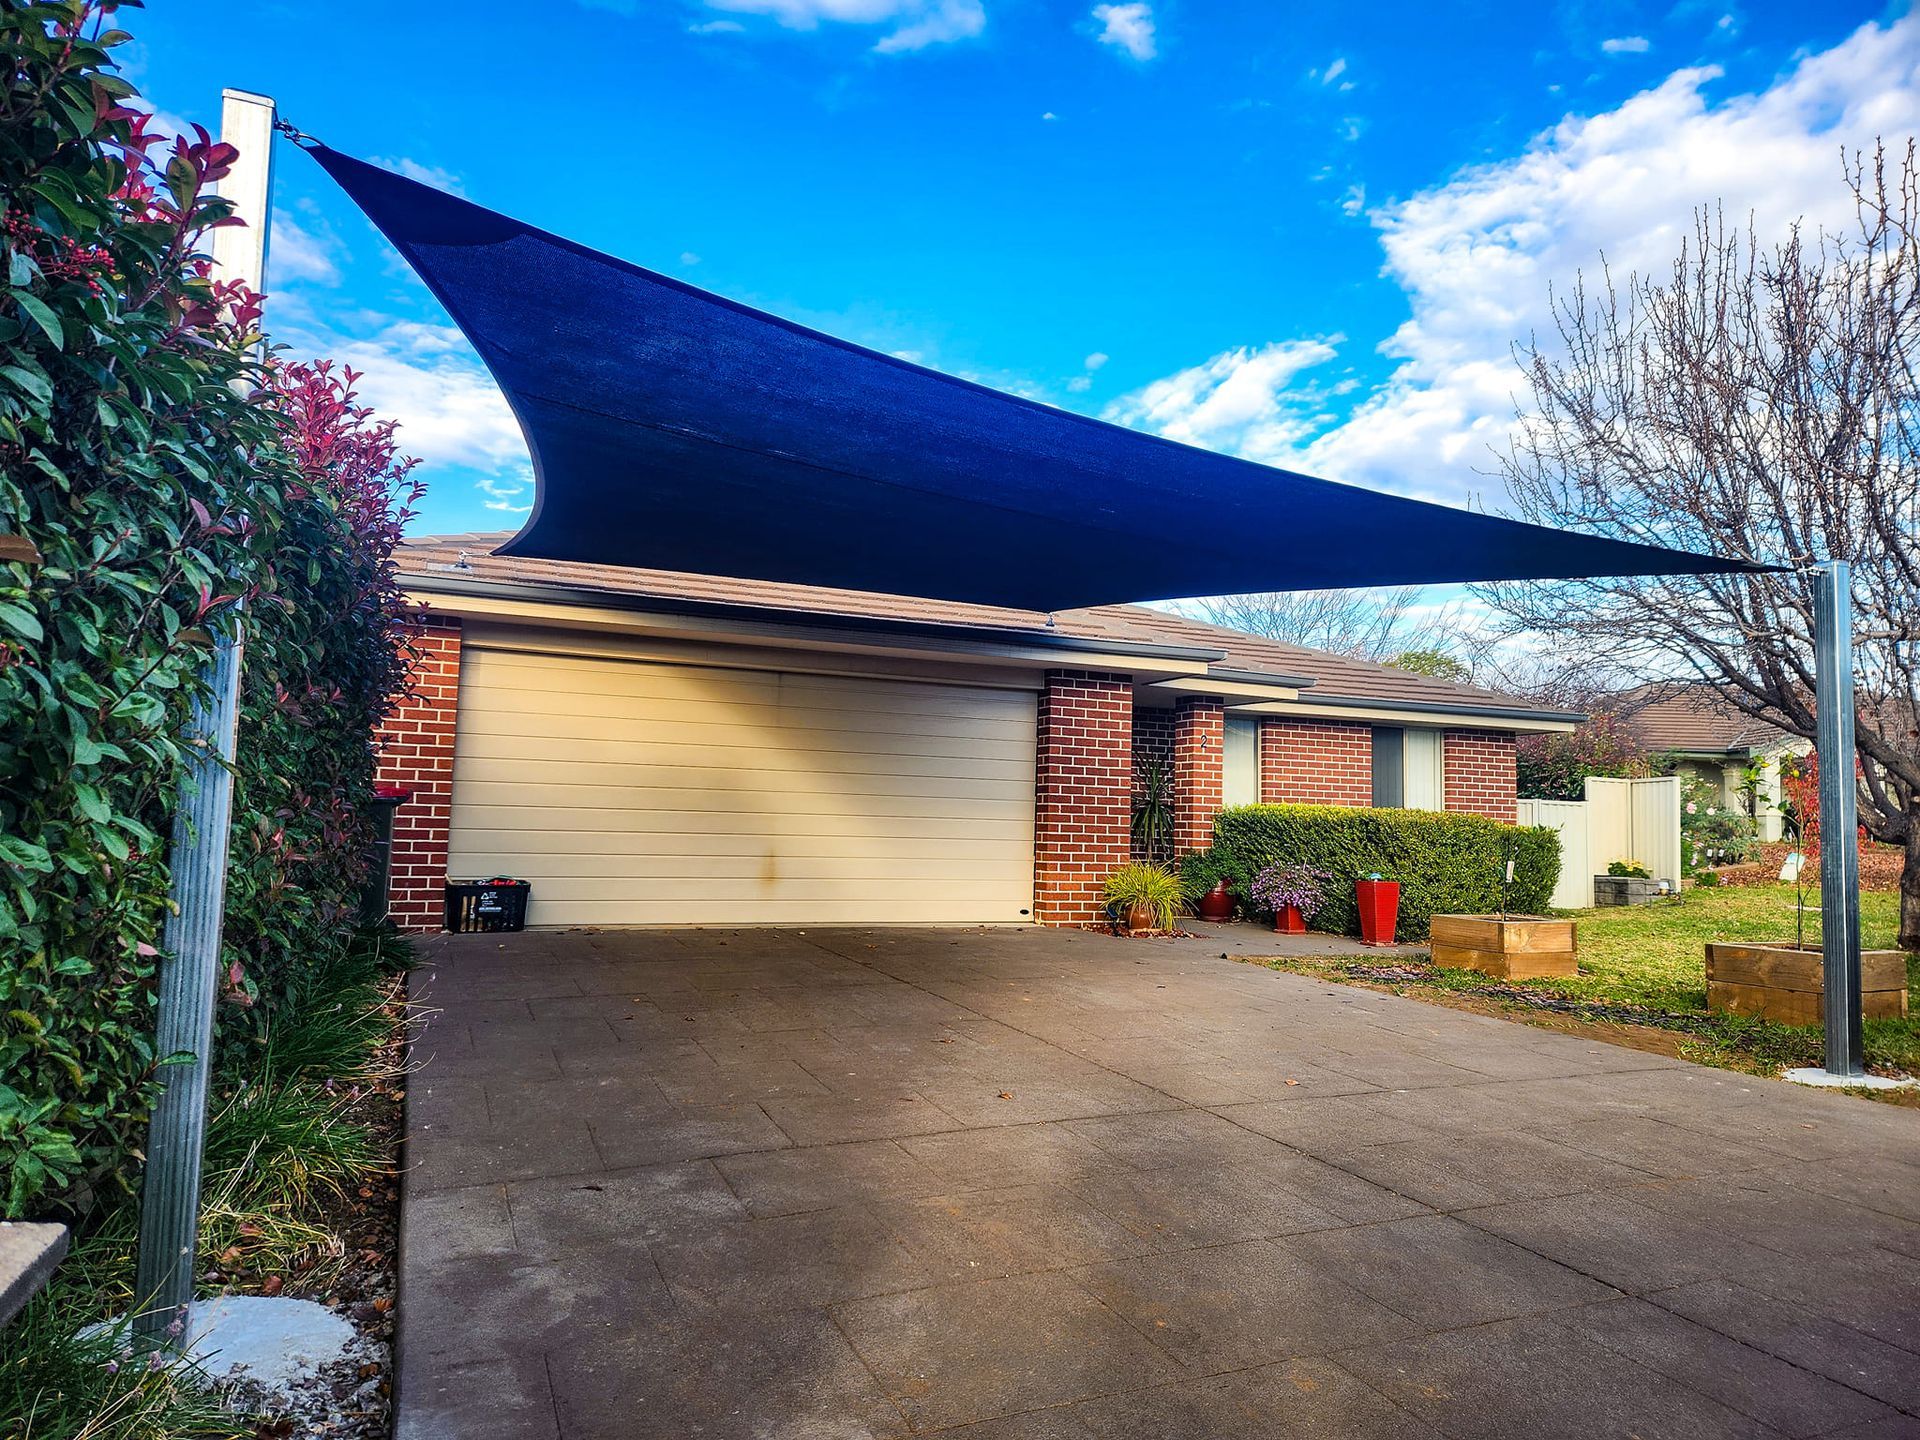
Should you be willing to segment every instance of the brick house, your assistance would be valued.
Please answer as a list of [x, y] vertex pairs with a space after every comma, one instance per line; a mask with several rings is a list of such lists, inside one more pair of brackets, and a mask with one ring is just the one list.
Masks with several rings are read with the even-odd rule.
[[405, 586], [427, 615], [413, 693], [382, 733], [381, 782], [411, 792], [395, 816], [392, 916], [406, 930], [439, 928], [444, 880], [511, 874], [533, 882], [532, 925], [977, 922], [1095, 923], [1104, 876], [1128, 858], [1136, 756], [1157, 755], [1172, 769], [1179, 849], [1205, 846], [1218, 808], [1259, 801], [1445, 809], [1515, 819], [1515, 734], [1571, 730], [1580, 716], [1531, 708], [1511, 697], [1222, 629], [1148, 607], [1106, 606], [1054, 614], [698, 575], [492, 556], [501, 535], [422, 538], [399, 556]]

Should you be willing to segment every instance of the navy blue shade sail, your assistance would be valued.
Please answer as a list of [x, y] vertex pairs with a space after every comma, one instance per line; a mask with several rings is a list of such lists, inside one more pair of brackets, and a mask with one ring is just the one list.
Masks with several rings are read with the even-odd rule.
[[420, 274], [489, 367], [520, 421], [533, 459], [538, 495], [527, 524], [499, 553], [914, 595], [1039, 610], [1228, 593], [1476, 580], [1733, 572], [1761, 566], [1525, 524], [1318, 479], [1157, 438], [967, 382], [804, 328], [580, 245], [316, 144], [310, 151]]

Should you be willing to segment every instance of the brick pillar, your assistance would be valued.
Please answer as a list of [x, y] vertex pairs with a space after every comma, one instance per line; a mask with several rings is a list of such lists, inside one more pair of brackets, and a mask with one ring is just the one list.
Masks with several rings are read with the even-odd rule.
[[1259, 744], [1261, 801], [1268, 804], [1290, 803], [1367, 807], [1372, 805], [1372, 731], [1367, 724], [1270, 718], [1262, 723]]
[[1224, 803], [1224, 704], [1219, 698], [1207, 696], [1181, 697], [1175, 708], [1172, 753], [1175, 815], [1174, 852], [1176, 856], [1211, 846], [1213, 821]]
[[1102, 672], [1061, 670], [1048, 672], [1039, 708], [1035, 835], [1034, 916], [1040, 923], [1059, 926], [1090, 926], [1104, 919], [1102, 885], [1109, 873], [1129, 861], [1132, 779], [1132, 698], [1130, 677]]
[[391, 919], [403, 932], [438, 931], [443, 925], [459, 674], [462, 641], [459, 621], [430, 616], [414, 642], [419, 653], [408, 692], [380, 728], [377, 783], [412, 792], [395, 813], [389, 902]]
[[1516, 736], [1511, 732], [1447, 730], [1443, 738], [1444, 802], [1446, 810], [1475, 813], [1506, 823], [1517, 822]]

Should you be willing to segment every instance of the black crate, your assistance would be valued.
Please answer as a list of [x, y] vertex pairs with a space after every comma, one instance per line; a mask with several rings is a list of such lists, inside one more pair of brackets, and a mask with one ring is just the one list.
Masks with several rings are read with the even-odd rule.
[[484, 881], [447, 883], [445, 893], [445, 930], [456, 933], [483, 932], [519, 932], [525, 928], [527, 906], [531, 889], [530, 882], [502, 877], [496, 877]]

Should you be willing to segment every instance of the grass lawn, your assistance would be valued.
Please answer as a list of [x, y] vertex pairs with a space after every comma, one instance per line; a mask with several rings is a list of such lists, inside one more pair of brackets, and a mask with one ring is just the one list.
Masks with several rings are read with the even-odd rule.
[[[1607, 1024], [1637, 1024], [1682, 1033], [1679, 1051], [1688, 1058], [1744, 1070], [1770, 1072], [1784, 1065], [1818, 1065], [1824, 1044], [1820, 1028], [1779, 1025], [1707, 1011], [1704, 948], [1709, 940], [1769, 942], [1792, 941], [1795, 931], [1795, 890], [1789, 885], [1696, 889], [1654, 905], [1569, 912], [1578, 921], [1579, 976], [1505, 983], [1471, 972], [1358, 956], [1325, 961], [1268, 961], [1279, 968], [1388, 987], [1402, 993], [1463, 995], [1519, 1014], [1541, 1013]], [[1877, 1072], [1920, 1075], [1920, 958], [1908, 957], [1910, 1015], [1904, 1020], [1867, 1020], [1864, 1030], [1867, 1063]], [[1862, 896], [1863, 947], [1892, 949], [1897, 917], [1897, 894], [1869, 891]], [[1819, 891], [1807, 891], [1806, 940], [1819, 939]]]

